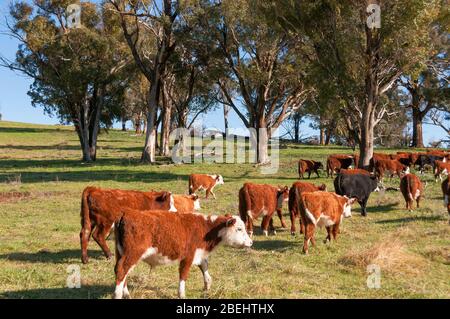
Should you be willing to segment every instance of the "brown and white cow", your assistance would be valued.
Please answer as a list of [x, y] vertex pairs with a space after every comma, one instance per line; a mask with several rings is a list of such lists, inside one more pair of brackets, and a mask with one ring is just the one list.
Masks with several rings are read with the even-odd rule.
[[301, 199], [299, 203], [302, 222], [305, 226], [305, 232], [303, 248], [303, 252], [307, 255], [308, 251], [309, 241], [315, 246], [315, 240], [314, 233], [317, 226], [322, 227], [324, 225], [328, 233], [324, 243], [331, 241], [331, 234], [336, 241], [339, 231], [339, 227], [342, 221], [343, 217], [351, 217], [351, 206], [356, 199], [338, 195], [330, 192], [317, 191], [315, 192], [304, 192], [299, 195]]
[[206, 216], [199, 214], [174, 214], [163, 211], [143, 211], [125, 210], [115, 230], [116, 257], [115, 274], [115, 289], [114, 298], [120, 299], [130, 297], [127, 285], [127, 277], [136, 264], [141, 260], [152, 266], [165, 265], [173, 263], [179, 263], [179, 285], [178, 294], [179, 298], [185, 298], [185, 283], [192, 265], [198, 266], [202, 272], [205, 290], [210, 289], [212, 280], [208, 272], [208, 255], [220, 244], [240, 248], [252, 246], [252, 241], [246, 232], [244, 222], [237, 216]]
[[[450, 184], [448, 176], [442, 183], [441, 186], [442, 191], [444, 198], [444, 204], [447, 209], [449, 215], [450, 217], [450, 202], [449, 198], [450, 194]], [[450, 223], [450, 218], [449, 220], [449, 225]]]
[[222, 176], [217, 174], [213, 175], [203, 174], [191, 174], [189, 177], [189, 194], [193, 194], [199, 190], [206, 189], [206, 198], [208, 198], [209, 194], [213, 194], [214, 200], [216, 197], [213, 190], [216, 185], [221, 185], [225, 183]]
[[295, 235], [296, 228], [295, 227], [295, 219], [299, 217], [300, 230], [300, 234], [304, 234], [304, 225], [301, 223], [300, 212], [298, 205], [300, 198], [297, 196], [303, 192], [326, 191], [327, 188], [325, 184], [318, 186], [311, 183], [303, 182], [294, 182], [289, 191], [288, 207], [289, 209], [291, 224], [291, 235]]
[[349, 155], [341, 154], [336, 154], [332, 155], [329, 155], [327, 159], [327, 177], [333, 177], [333, 174], [341, 169], [346, 169], [353, 165], [353, 160], [354, 162], [353, 156]]
[[445, 159], [441, 161], [439, 160], [435, 160], [434, 165], [435, 163], [435, 180], [437, 183], [438, 176], [441, 181], [442, 181], [442, 174], [443, 174], [448, 176], [450, 172], [450, 163], [446, 161], [446, 158], [443, 158]]
[[271, 231], [276, 234], [273, 224], [272, 216], [276, 211], [280, 219], [283, 228], [287, 227], [282, 217], [282, 203], [288, 201], [289, 193], [289, 189], [287, 186], [278, 188], [267, 184], [261, 184], [245, 183], [239, 192], [239, 210], [241, 218], [246, 224], [248, 233], [252, 236], [253, 234], [253, 221], [263, 214], [263, 219], [261, 225], [264, 235], [267, 236], [269, 225]]
[[195, 194], [189, 195], [175, 195], [177, 194], [173, 195], [175, 210], [176, 208], [177, 212], [185, 213], [197, 211], [201, 209], [199, 200], [199, 196]]
[[319, 169], [323, 168], [323, 164], [320, 162], [315, 161], [311, 160], [306, 160], [300, 159], [298, 163], [298, 168], [299, 178], [302, 179], [304, 178], [304, 173], [308, 171], [308, 178], [310, 178], [312, 172], [315, 172], [318, 178], [320, 177], [318, 172], [318, 168]]
[[121, 216], [121, 208], [128, 208], [142, 210], [165, 210], [173, 212], [177, 211], [174, 205], [174, 200], [172, 194], [166, 191], [154, 192], [145, 192], [129, 190], [105, 189], [94, 187], [86, 187], [82, 193], [81, 210], [81, 225], [80, 240], [82, 255], [82, 263], [88, 263], [87, 247], [91, 234], [94, 239], [101, 248], [107, 258], [111, 258], [111, 252], [106, 242], [106, 238], [110, 232], [115, 222], [119, 220]]
[[405, 200], [406, 204], [406, 209], [412, 211], [413, 207], [413, 201], [416, 200], [417, 208], [419, 208], [419, 203], [421, 198], [423, 194], [423, 185], [419, 178], [413, 174], [409, 173], [401, 178], [400, 183], [400, 190]]
[[409, 173], [409, 167], [401, 163], [396, 160], [386, 159], [379, 159], [375, 161], [375, 174], [380, 181], [381, 183], [383, 180], [384, 175], [385, 171], [390, 173], [390, 177], [392, 180], [393, 175], [396, 174], [399, 178], [404, 174]]
[[371, 173], [368, 171], [364, 169], [354, 168], [356, 169], [343, 169], [339, 170], [340, 175], [341, 174], [352, 175], [364, 175], [371, 176]]

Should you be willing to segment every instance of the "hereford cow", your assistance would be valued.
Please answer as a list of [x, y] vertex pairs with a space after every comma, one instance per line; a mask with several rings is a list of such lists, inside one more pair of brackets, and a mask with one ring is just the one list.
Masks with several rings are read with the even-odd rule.
[[302, 179], [304, 178], [304, 173], [308, 171], [308, 178], [310, 178], [311, 173], [314, 172], [316, 173], [318, 178], [320, 177], [318, 171], [318, 169], [322, 169], [324, 165], [320, 162], [315, 161], [311, 160], [304, 160], [300, 159], [298, 163], [298, 168], [299, 178]]
[[171, 192], [146, 192], [126, 190], [104, 189], [93, 187], [86, 187], [82, 193], [81, 210], [81, 225], [80, 240], [82, 255], [82, 263], [88, 263], [87, 247], [91, 234], [94, 239], [101, 248], [108, 259], [112, 256], [106, 241], [106, 238], [110, 232], [115, 222], [119, 220], [121, 216], [121, 208], [128, 208], [142, 210], [155, 210], [153, 209], [165, 210], [173, 212], [177, 211], [174, 205], [174, 200]]
[[361, 212], [362, 216], [366, 216], [367, 213], [366, 208], [369, 197], [371, 193], [375, 191], [379, 191], [378, 182], [375, 176], [370, 176], [358, 174], [357, 175], [339, 174], [334, 181], [334, 187], [337, 194], [351, 198], [356, 198], [361, 207]]
[[364, 169], [360, 169], [357, 168], [353, 169], [342, 169], [338, 172], [341, 174], [354, 175], [364, 175], [371, 176], [370, 172]]
[[179, 285], [178, 294], [179, 298], [185, 298], [185, 283], [192, 265], [197, 265], [202, 272], [206, 291], [210, 288], [212, 280], [208, 272], [208, 255], [221, 243], [234, 247], [252, 247], [252, 241], [246, 232], [244, 222], [237, 216], [206, 216], [199, 214], [174, 214], [163, 211], [137, 211], [126, 209], [115, 230], [116, 258], [115, 272], [116, 284], [114, 298], [129, 298], [130, 296], [127, 286], [127, 277], [136, 264], [142, 260], [152, 267], [179, 262]]
[[349, 155], [339, 154], [336, 154], [328, 156], [327, 161], [327, 177], [331, 176], [332, 178], [334, 173], [339, 171], [341, 169], [346, 169], [353, 165], [353, 156]]
[[390, 173], [390, 177], [392, 180], [393, 175], [396, 174], [400, 178], [402, 174], [407, 173], [409, 172], [409, 168], [396, 160], [386, 159], [379, 159], [375, 161], [375, 174], [382, 183], [385, 171]]
[[213, 195], [214, 199], [217, 199], [213, 191], [213, 190], [216, 185], [220, 185], [224, 184], [223, 176], [219, 175], [195, 174], [191, 174], [189, 178], [189, 194], [193, 194], [199, 190], [206, 189], [206, 198], [208, 198], [209, 194]]
[[276, 211], [280, 219], [283, 228], [287, 227], [282, 217], [282, 206], [283, 202], [288, 201], [289, 193], [289, 189], [286, 185], [284, 188], [278, 188], [270, 185], [262, 184], [245, 183], [239, 192], [239, 210], [241, 218], [246, 224], [249, 235], [253, 236], [253, 220], [258, 218], [262, 214], [263, 218], [261, 225], [264, 235], [267, 236], [269, 225], [271, 231], [276, 234], [273, 224], [272, 216]]
[[324, 243], [331, 241], [331, 234], [336, 241], [339, 230], [339, 226], [343, 217], [351, 217], [351, 205], [355, 200], [354, 198], [350, 199], [344, 196], [340, 196], [334, 193], [319, 191], [315, 192], [303, 192], [300, 196], [301, 199], [299, 203], [302, 222], [305, 228], [305, 234], [304, 239], [303, 252], [307, 255], [309, 242], [311, 241], [312, 245], [315, 245], [315, 239], [314, 234], [316, 225], [320, 227], [325, 226], [327, 231], [327, 236]]
[[201, 209], [198, 195], [193, 194], [191, 195], [173, 195], [175, 209], [179, 212], [186, 213], [197, 211]]
[[437, 160], [434, 162], [435, 166], [434, 171], [435, 175], [435, 179], [436, 183], [437, 181], [438, 176], [439, 178], [442, 182], [442, 174], [447, 175], [449, 175], [450, 169], [450, 163], [447, 162], [445, 157], [444, 160], [440, 161], [441, 160]]
[[397, 160], [398, 161], [404, 165], [408, 167], [410, 167], [414, 164], [412, 158], [412, 153], [401, 152], [397, 152], [397, 154], [391, 156], [393, 160]]
[[304, 225], [301, 223], [300, 214], [298, 203], [300, 199], [297, 195], [303, 192], [326, 191], [327, 188], [325, 184], [318, 186], [311, 183], [303, 182], [295, 182], [290, 189], [289, 192], [288, 206], [290, 215], [291, 225], [291, 235], [295, 235], [296, 228], [295, 227], [295, 219], [299, 217], [300, 228], [300, 234], [304, 234]]
[[[441, 187], [443, 193], [444, 199], [444, 204], [447, 208], [448, 213], [450, 217], [450, 203], [449, 199], [450, 193], [450, 184], [448, 176], [447, 179], [446, 179], [442, 182]], [[450, 223], [450, 218], [449, 220], [449, 225]]]
[[413, 174], [409, 173], [402, 177], [400, 184], [400, 189], [402, 193], [406, 203], [406, 209], [412, 211], [413, 207], [413, 201], [416, 200], [417, 208], [419, 208], [419, 204], [421, 197], [423, 194], [423, 185], [419, 178]]

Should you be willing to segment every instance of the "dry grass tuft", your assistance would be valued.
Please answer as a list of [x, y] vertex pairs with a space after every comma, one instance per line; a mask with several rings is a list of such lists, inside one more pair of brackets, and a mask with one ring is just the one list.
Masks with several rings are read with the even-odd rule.
[[415, 275], [420, 275], [423, 271], [427, 264], [426, 259], [407, 250], [400, 240], [393, 238], [388, 238], [388, 239], [378, 243], [367, 249], [356, 251], [351, 251], [341, 258], [339, 259], [339, 263], [352, 266], [364, 268], [365, 270], [368, 265], [374, 264], [379, 266], [382, 272], [388, 273], [392, 275], [402, 275], [406, 274]]

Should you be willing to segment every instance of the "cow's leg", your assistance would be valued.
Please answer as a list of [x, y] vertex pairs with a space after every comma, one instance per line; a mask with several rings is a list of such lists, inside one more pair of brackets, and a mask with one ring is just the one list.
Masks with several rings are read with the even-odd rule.
[[320, 178], [320, 176], [317, 169], [316, 168], [315, 173], [316, 173], [318, 178]]
[[307, 222], [306, 223], [306, 218], [305, 218], [301, 215], [300, 214], [299, 222], [300, 230], [300, 234], [305, 234], [305, 226]]
[[129, 293], [126, 280], [128, 275], [132, 270], [136, 264], [139, 260], [139, 257], [135, 256], [133, 257], [124, 255], [118, 258], [115, 266], [116, 284], [114, 296], [114, 299], [121, 299], [124, 297], [129, 299]]
[[268, 236], [268, 232], [269, 224], [271, 220], [271, 216], [267, 215], [265, 215], [262, 220], [261, 227], [262, 230], [264, 235], [267, 236]]
[[324, 241], [325, 245], [326, 244], [330, 242], [331, 242], [331, 227], [329, 226], [327, 227], [326, 228], [327, 232], [327, 236]]
[[360, 204], [361, 208], [361, 215], [365, 217], [366, 217], [367, 213], [366, 209], [367, 205], [367, 200], [369, 199], [365, 199], [357, 202]]
[[208, 268], [208, 259], [206, 258], [205, 260], [204, 258], [199, 266], [199, 267], [202, 272], [204, 281], [204, 290], [209, 290], [211, 286], [212, 280], [211, 276], [209, 275]]
[[340, 234], [339, 228], [339, 224], [340, 226], [339, 222], [335, 224], [332, 227], [332, 235], [334, 240], [337, 241], [337, 236], [339, 232]]
[[308, 179], [310, 179], [311, 174], [311, 170], [308, 170]]
[[251, 239], [252, 237], [253, 239], [253, 218], [251, 216], [247, 216], [246, 225], [247, 231]]
[[277, 209], [277, 214], [280, 220], [282, 227], [283, 228], [287, 228], [287, 226], [284, 220], [282, 215], [282, 211], [281, 209]]
[[179, 284], [178, 297], [184, 299], [185, 297], [185, 283], [188, 277], [189, 271], [192, 264], [193, 258], [194, 257], [189, 257], [184, 259], [180, 262], [179, 269]]
[[420, 205], [419, 207], [420, 203], [421, 196], [418, 196], [416, 200], [417, 206], [417, 208], [420, 208]]
[[308, 254], [308, 246], [311, 239], [313, 237], [314, 231], [315, 226], [313, 224], [309, 223], [306, 225], [305, 226], [305, 233], [303, 249], [303, 253]]
[[99, 246], [100, 246], [104, 253], [107, 259], [110, 259], [112, 255], [110, 250], [106, 242], [106, 238], [110, 231], [112, 227], [112, 223], [107, 223], [109, 224], [101, 224], [97, 225], [97, 226], [93, 232], [92, 236]]
[[90, 237], [93, 229], [91, 224], [89, 222], [89, 225], [86, 225], [82, 227], [80, 234], [80, 242], [82, 254], [82, 263], [84, 264], [88, 263], [88, 257], [87, 250]]
[[271, 234], [272, 233], [274, 235], [276, 235], [276, 231], [273, 223], [273, 218], [274, 217], [270, 218], [269, 225], [269, 229]]
[[295, 235], [296, 228], [295, 227], [295, 219], [296, 217], [294, 211], [292, 211], [290, 212], [291, 228], [291, 235]]

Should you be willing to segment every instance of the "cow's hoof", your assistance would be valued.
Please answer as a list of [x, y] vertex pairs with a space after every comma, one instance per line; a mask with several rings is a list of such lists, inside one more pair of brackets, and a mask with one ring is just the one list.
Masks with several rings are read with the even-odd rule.
[[268, 235], [268, 231], [264, 230], [263, 233], [263, 235], [267, 237]]
[[295, 236], [295, 231], [291, 231], [291, 235], [294, 236]]
[[85, 264], [87, 264], [89, 259], [87, 258], [89, 257], [83, 257], [82, 259], [82, 263]]

